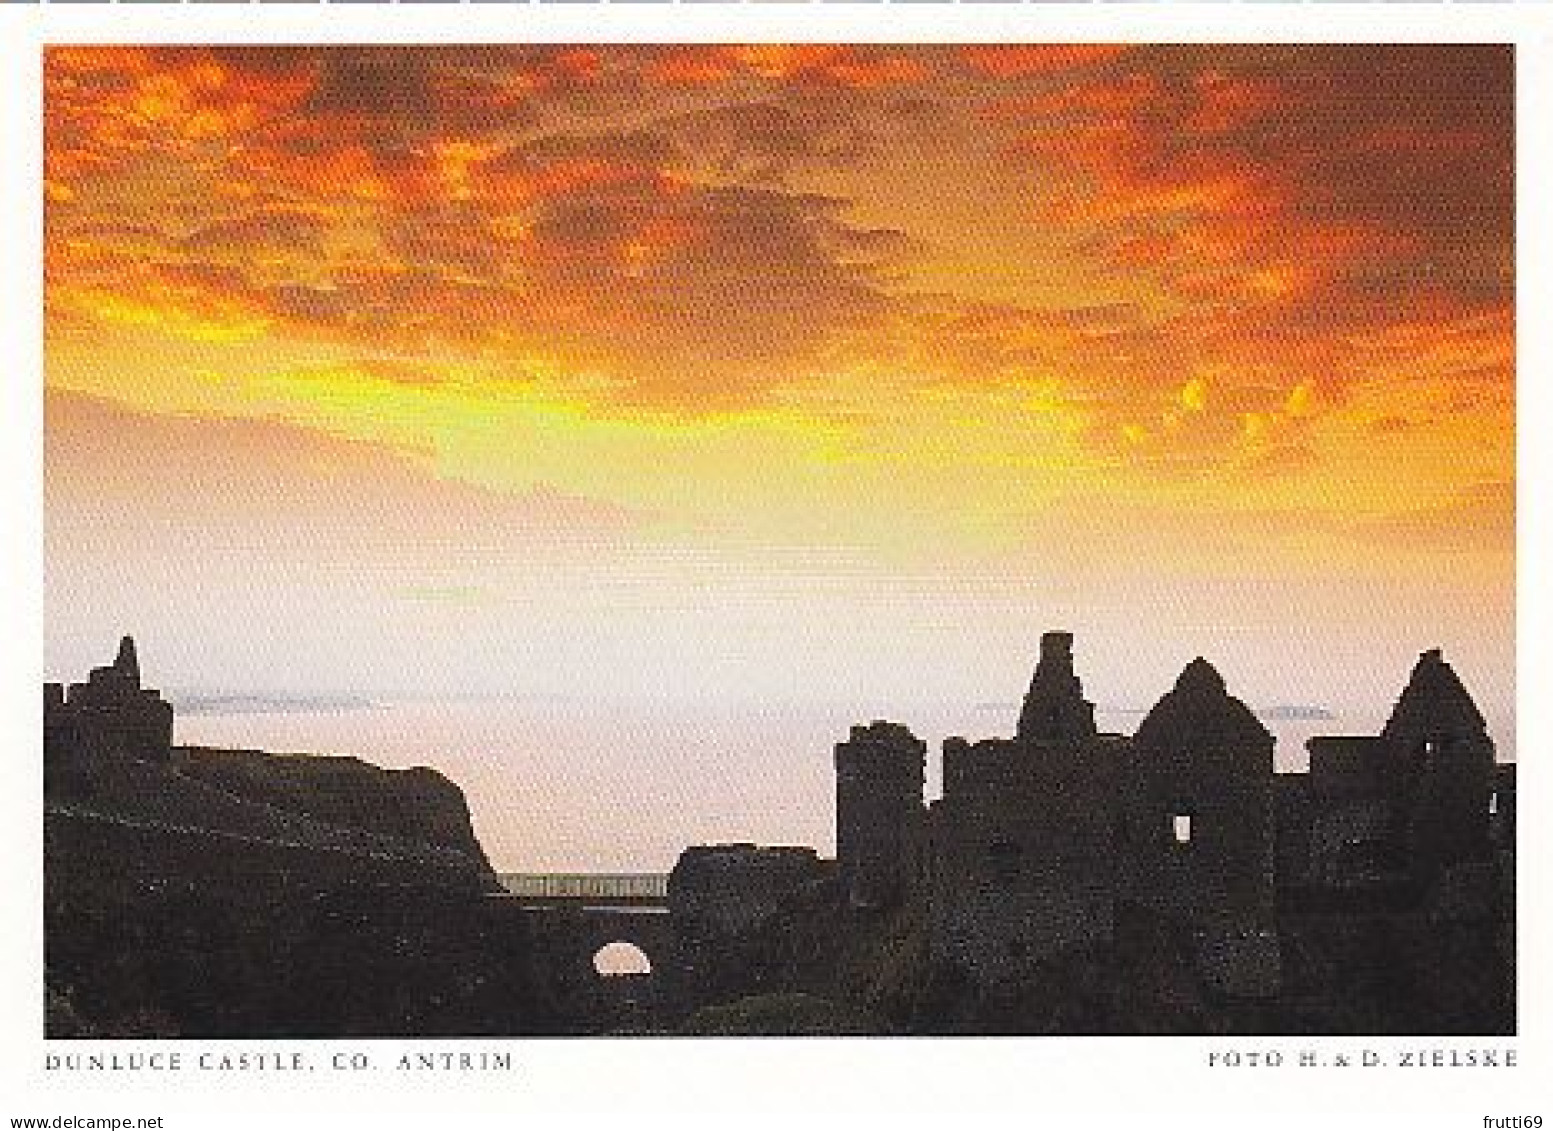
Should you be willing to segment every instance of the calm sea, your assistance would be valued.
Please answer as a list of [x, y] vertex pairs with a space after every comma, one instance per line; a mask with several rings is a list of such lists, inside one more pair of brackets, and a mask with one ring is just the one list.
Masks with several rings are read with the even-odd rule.
[[[241, 703], [180, 710], [175, 727], [179, 743], [257, 748], [279, 753], [350, 754], [387, 767], [432, 766], [459, 784], [467, 796], [478, 835], [498, 872], [665, 872], [687, 844], [735, 841], [812, 845], [826, 855], [834, 850], [832, 748], [862, 716], [846, 706], [769, 709], [627, 703], [503, 700], [390, 700], [367, 705], [286, 703], [276, 699], [262, 711]], [[1018, 704], [892, 710], [929, 744], [929, 794], [937, 795], [939, 743], [947, 736], [983, 737], [1010, 733]], [[1375, 733], [1384, 719], [1379, 715], [1265, 720], [1278, 739], [1276, 762], [1284, 771], [1304, 768], [1304, 741], [1313, 734]], [[1098, 711], [1101, 729], [1131, 734], [1140, 719], [1138, 711]], [[1513, 757], [1513, 727], [1491, 721], [1501, 758]]]

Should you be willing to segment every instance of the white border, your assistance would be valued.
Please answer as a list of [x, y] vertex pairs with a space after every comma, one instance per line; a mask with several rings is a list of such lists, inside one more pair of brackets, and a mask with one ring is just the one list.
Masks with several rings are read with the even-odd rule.
[[[1553, 670], [1548, 593], [1553, 526], [1547, 496], [1549, 460], [1538, 444], [1550, 422], [1549, 318], [1542, 307], [1553, 292], [1547, 201], [1553, 194], [1548, 135], [1553, 115], [1553, 10], [1527, 5], [1172, 5], [588, 5], [0, 5], [0, 358], [5, 362], [0, 408], [6, 647], [0, 651], [0, 719], [6, 737], [0, 811], [4, 939], [0, 941], [0, 1120], [29, 1115], [165, 1115], [167, 1128], [367, 1126], [419, 1127], [430, 1113], [456, 1115], [460, 1126], [511, 1126], [520, 1112], [606, 1110], [630, 1117], [664, 1109], [735, 1113], [850, 1110], [1044, 1112], [1085, 1123], [1146, 1120], [1150, 1127], [1308, 1127], [1312, 1116], [1338, 1126], [1483, 1127], [1483, 1116], [1538, 1115], [1552, 1122], [1553, 1000], [1542, 956], [1552, 952], [1544, 862], [1553, 858], [1546, 829], [1548, 786], [1539, 739], [1553, 732], [1548, 696], [1537, 691]], [[516, 1070], [487, 1078], [463, 1073], [436, 1082], [384, 1074], [287, 1076], [47, 1074], [42, 1070], [39, 700], [42, 648], [41, 461], [41, 174], [39, 57], [45, 42], [521, 42], [717, 41], [1138, 41], [1179, 42], [1514, 41], [1518, 47], [1518, 241], [1520, 452], [1519, 720], [1521, 843], [1520, 1035], [1512, 1041], [1522, 1066], [1514, 1071], [1433, 1070], [1208, 1069], [1210, 1048], [1346, 1051], [1479, 1045], [1468, 1041], [1104, 1039], [821, 1041], [513, 1041], [479, 1045], [513, 1052]], [[431, 1042], [368, 1042], [352, 1046], [383, 1060], [399, 1047], [428, 1048]], [[348, 1046], [301, 1042], [317, 1057]], [[115, 1042], [111, 1052], [169, 1046]]]

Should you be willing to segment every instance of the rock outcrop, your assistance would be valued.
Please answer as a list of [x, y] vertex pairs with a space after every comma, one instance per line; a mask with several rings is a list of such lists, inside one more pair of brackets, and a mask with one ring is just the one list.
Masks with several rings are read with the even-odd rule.
[[204, 1036], [208, 1037], [456, 1035], [497, 1031], [555, 1031], [555, 1011], [527, 958], [532, 948], [523, 920], [501, 915], [489, 895], [502, 890], [473, 832], [468, 808], [458, 787], [430, 769], [386, 770], [355, 759], [174, 747], [147, 743], [146, 720], [160, 717], [161, 700], [140, 687], [138, 657], [127, 637], [115, 662], [65, 697], [46, 691], [46, 715], [45, 866], [46, 974], [50, 1036]]
[[176, 749], [176, 766], [181, 776], [213, 786], [230, 794], [323, 824], [359, 831], [407, 845], [460, 853], [488, 873], [491, 868], [473, 830], [470, 813], [462, 789], [439, 773], [424, 766], [399, 771], [380, 768], [355, 757], [268, 754], [260, 751], [181, 747]]

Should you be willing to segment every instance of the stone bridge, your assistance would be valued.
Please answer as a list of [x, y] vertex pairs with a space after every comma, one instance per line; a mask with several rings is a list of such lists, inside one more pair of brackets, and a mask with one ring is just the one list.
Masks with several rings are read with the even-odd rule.
[[654, 973], [665, 968], [672, 942], [667, 897], [667, 876], [660, 873], [546, 873], [542, 874], [505, 874], [499, 877], [507, 892], [490, 898], [524, 912], [537, 934], [562, 938], [571, 944], [575, 960], [591, 969], [595, 954], [610, 943], [625, 943], [640, 949]]
[[[521, 894], [511, 892], [487, 897], [488, 907], [497, 914], [519, 916], [540, 955], [552, 990], [571, 1015], [586, 1020], [588, 1032], [662, 1032], [674, 1012], [677, 959], [675, 937], [665, 897], [635, 885], [623, 893], [592, 882], [578, 885], [533, 884]], [[595, 962], [606, 946], [624, 943], [640, 951], [649, 969], [646, 974], [612, 974], [600, 971]]]
[[506, 873], [497, 877], [507, 892], [527, 903], [551, 905], [640, 906], [667, 907], [668, 875], [661, 873]]
[[529, 905], [516, 897], [494, 896], [490, 898], [524, 917], [537, 940], [565, 944], [561, 951], [570, 957], [566, 965], [574, 966], [578, 974], [596, 975], [594, 960], [599, 951], [613, 943], [628, 943], [642, 952], [654, 973], [665, 971], [673, 962], [674, 937], [667, 908], [639, 907]]

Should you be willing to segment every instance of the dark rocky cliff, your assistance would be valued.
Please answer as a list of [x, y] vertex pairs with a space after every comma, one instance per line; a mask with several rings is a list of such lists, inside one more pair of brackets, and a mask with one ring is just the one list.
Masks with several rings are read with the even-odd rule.
[[85, 759], [51, 780], [45, 803], [45, 880], [47, 1027], [50, 1036], [196, 1036], [209, 1037], [447, 1035], [552, 1030], [555, 1012], [533, 972], [524, 920], [501, 914], [488, 895], [500, 888], [473, 833], [461, 790], [431, 770], [387, 771], [352, 758], [267, 755], [261, 752], [179, 749], [166, 762]]
[[443, 775], [426, 767], [389, 771], [353, 757], [269, 754], [261, 751], [181, 747], [174, 749], [175, 766], [183, 776], [219, 788], [228, 794], [334, 827], [359, 831], [404, 845], [428, 848], [444, 859], [448, 850], [462, 854], [493, 882], [495, 876], [474, 833], [467, 803], [461, 789]]

